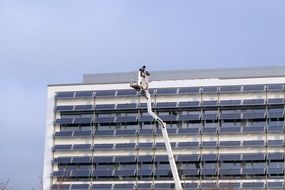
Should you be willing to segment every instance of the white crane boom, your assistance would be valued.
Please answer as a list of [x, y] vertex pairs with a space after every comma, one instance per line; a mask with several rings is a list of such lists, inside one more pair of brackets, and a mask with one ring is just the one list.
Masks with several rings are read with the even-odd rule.
[[164, 139], [170, 165], [175, 184], [175, 190], [183, 190], [181, 184], [180, 177], [179, 177], [177, 168], [173, 154], [166, 127], [166, 123], [160, 118], [152, 111], [151, 102], [151, 97], [149, 92], [148, 91], [149, 72], [145, 71], [145, 66], [144, 66], [139, 70], [137, 80], [133, 81], [132, 80], [131, 87], [132, 87], [139, 91], [147, 100], [147, 110], [150, 115], [158, 122], [161, 127], [163, 138]]

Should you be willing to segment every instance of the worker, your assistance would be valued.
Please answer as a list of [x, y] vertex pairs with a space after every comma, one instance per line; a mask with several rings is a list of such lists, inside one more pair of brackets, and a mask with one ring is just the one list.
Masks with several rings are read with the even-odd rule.
[[141, 86], [143, 91], [148, 89], [149, 75], [150, 75], [148, 71], [146, 71], [146, 66], [143, 66], [143, 67], [139, 69], [140, 72], [140, 76], [142, 79], [140, 83]]

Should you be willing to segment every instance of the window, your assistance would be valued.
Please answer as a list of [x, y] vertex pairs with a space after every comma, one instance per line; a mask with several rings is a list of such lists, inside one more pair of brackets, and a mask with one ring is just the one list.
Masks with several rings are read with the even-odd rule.
[[189, 162], [187, 161], [192, 162], [198, 162], [199, 160], [199, 155], [179, 155], [177, 159], [177, 161], [184, 162]]
[[203, 106], [208, 107], [213, 106], [217, 106], [217, 103], [219, 103], [215, 100], [211, 101], [204, 101], [202, 102]]
[[76, 190], [81, 189], [88, 189], [89, 185], [90, 184], [72, 184], [71, 189], [78, 189]]
[[95, 136], [113, 136], [114, 132], [115, 131], [107, 130], [98, 130], [100, 131], [95, 131]]
[[97, 110], [113, 110], [115, 105], [113, 104], [98, 104], [100, 105], [96, 105], [95, 108]]
[[72, 145], [54, 145], [54, 150], [57, 151], [70, 150], [72, 149]]
[[134, 184], [114, 184], [114, 189], [133, 189]]
[[113, 144], [94, 144], [94, 149], [96, 150], [100, 150], [100, 149], [104, 150], [105, 149], [112, 149], [113, 148]]
[[268, 114], [267, 117], [270, 118], [283, 118], [284, 109], [282, 108], [271, 108], [268, 110]]
[[75, 118], [74, 122], [72, 123], [77, 124], [91, 124], [92, 122], [92, 118]]
[[217, 146], [217, 142], [215, 141], [203, 141], [202, 144], [203, 147], [216, 147]]
[[269, 153], [268, 156], [268, 160], [271, 160], [269, 161], [274, 160], [283, 160], [284, 159], [283, 156], [284, 156], [283, 153]]
[[200, 115], [198, 114], [196, 115], [179, 115], [178, 121], [195, 121], [200, 120]]
[[81, 137], [86, 136], [91, 136], [92, 135], [92, 131], [74, 131], [73, 137], [74, 136], [83, 136]]
[[117, 96], [134, 96], [138, 93], [134, 90], [132, 89], [128, 89], [124, 90], [118, 90], [117, 92]]
[[239, 154], [223, 155], [225, 154], [221, 155], [220, 156], [220, 160], [223, 161], [239, 161], [240, 159], [240, 155]]
[[100, 91], [96, 91], [96, 96], [100, 97], [113, 96], [115, 95], [115, 90], [102, 90]]
[[243, 146], [249, 147], [253, 147], [264, 146], [264, 141], [262, 140], [255, 140], [251, 141], [243, 141]]
[[78, 91], [75, 93], [75, 97], [78, 98], [88, 98], [93, 96], [93, 91]]
[[117, 105], [117, 109], [136, 109], [137, 104], [135, 103], [131, 103], [129, 104], [119, 104]]
[[273, 146], [271, 147], [275, 146], [282, 147], [283, 145], [283, 140], [268, 140], [268, 146]]
[[139, 143], [138, 146], [139, 148], [144, 149], [151, 149], [153, 147], [153, 143]]
[[73, 132], [71, 131], [60, 131], [62, 132], [57, 132], [55, 133], [55, 137], [71, 137]]
[[91, 162], [91, 158], [87, 156], [83, 157], [73, 157], [72, 162], [72, 163], [77, 164], [81, 164], [90, 163]]
[[[156, 143], [155, 146], [157, 148], [165, 148], [165, 143], [164, 142], [162, 143]], [[170, 143], [172, 148], [175, 148], [176, 144], [175, 142], [172, 142]]]
[[73, 145], [73, 150], [89, 150], [91, 146], [90, 144], [77, 144]]
[[116, 120], [117, 123], [136, 123], [137, 121], [137, 117], [135, 116], [118, 116]]
[[134, 156], [122, 156], [118, 157], [115, 157], [115, 162], [124, 163], [131, 163], [136, 162], [136, 157]]
[[264, 91], [264, 85], [246, 85], [244, 86], [243, 87], [243, 91], [246, 92], [259, 92]]
[[57, 98], [73, 98], [74, 96], [74, 92], [57, 92], [56, 95]]
[[116, 144], [116, 149], [134, 149], [136, 145], [135, 143], [119, 143], [121, 144]]
[[267, 88], [268, 90], [268, 91], [272, 92], [283, 91], [283, 84], [268, 84]]
[[243, 160], [246, 160], [250, 161], [250, 160], [254, 161], [254, 160], [258, 161], [265, 160], [265, 155], [263, 154], [244, 154], [243, 156]]
[[221, 100], [220, 103], [221, 106], [239, 106], [241, 104], [241, 100]]
[[124, 130], [117, 130], [116, 135], [121, 136], [129, 136], [136, 135], [136, 130], [126, 130], [122, 129]]
[[188, 108], [195, 107], [199, 107], [200, 102], [198, 101], [192, 101], [188, 102], [181, 102], [179, 103], [179, 107], [184, 107]]
[[175, 108], [177, 103], [175, 102], [159, 102], [156, 104], [156, 108]]
[[240, 141], [220, 141], [220, 146], [223, 147], [239, 147], [240, 145]]
[[55, 163], [62, 164], [66, 164], [71, 163], [71, 157], [60, 157], [56, 158], [52, 161]]
[[151, 183], [138, 183], [137, 186], [138, 189], [142, 188], [143, 189], [151, 189]]
[[242, 185], [242, 187], [247, 188], [263, 188], [264, 187], [264, 183], [262, 182], [244, 182]]
[[226, 93], [239, 92], [241, 91], [241, 86], [221, 86], [220, 89], [221, 94], [222, 93]]
[[92, 110], [92, 105], [76, 105], [75, 107], [75, 111], [79, 111], [88, 110]]
[[199, 146], [199, 142], [179, 142], [178, 144], [178, 148], [196, 148], [194, 147], [198, 148]]
[[180, 128], [178, 132], [178, 134], [184, 135], [185, 133], [185, 135], [188, 134], [199, 134], [200, 133], [200, 129], [198, 128]]
[[205, 154], [204, 156], [203, 154], [201, 160], [204, 161], [216, 161], [217, 159], [217, 155], [215, 154]]
[[264, 105], [264, 99], [246, 99], [248, 100], [243, 100], [243, 104], [246, 105]]
[[274, 99], [268, 99], [268, 104], [283, 104], [284, 100], [283, 98], [278, 98]]
[[116, 118], [113, 117], [99, 117], [95, 119], [95, 123], [98, 123], [96, 124], [101, 123], [114, 123], [114, 119]]
[[152, 162], [153, 158], [152, 156], [148, 155], [144, 156], [139, 156], [138, 158], [138, 162]]
[[170, 94], [176, 94], [177, 90], [177, 88], [158, 88], [157, 91], [158, 96], [159, 95]]
[[220, 133], [240, 133], [241, 129], [240, 127], [224, 127], [220, 128]]
[[179, 90], [179, 94], [198, 94], [200, 91], [200, 87], [186, 87], [184, 88], [180, 88]]
[[71, 105], [68, 105], [64, 106], [56, 106], [55, 110], [58, 111], [73, 111], [73, 107], [75, 107]]
[[218, 91], [217, 86], [209, 86], [207, 87], [203, 87], [202, 89], [203, 93], [216, 93]]

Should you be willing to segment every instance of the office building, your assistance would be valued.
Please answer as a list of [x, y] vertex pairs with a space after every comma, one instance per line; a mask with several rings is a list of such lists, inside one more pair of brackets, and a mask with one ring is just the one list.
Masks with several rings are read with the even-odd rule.
[[[151, 72], [150, 92], [152, 96], [153, 109], [167, 124], [168, 132], [182, 184], [184, 189], [284, 189], [284, 142], [285, 138], [284, 127], [285, 66], [276, 67], [261, 67], [172, 71]], [[135, 90], [130, 88], [130, 84], [133, 72], [125, 73], [91, 74], [84, 75], [83, 83], [78, 84], [48, 85], [48, 97], [44, 170], [44, 190], [56, 189], [73, 190], [95, 189], [102, 190], [125, 190], [142, 189], [167, 190], [174, 189], [174, 185], [161, 132], [153, 118], [147, 114], [145, 98], [141, 97]]]

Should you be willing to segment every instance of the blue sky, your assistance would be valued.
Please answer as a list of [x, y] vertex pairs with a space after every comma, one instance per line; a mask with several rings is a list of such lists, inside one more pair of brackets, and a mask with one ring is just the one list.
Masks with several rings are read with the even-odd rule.
[[285, 0], [183, 0], [175, 1], [155, 0], [112, 0], [85, 0], [81, 1], [75, 0], [0, 0], [0, 103], [1, 107], [0, 122], [0, 179], [11, 179], [11, 185], [18, 189], [31, 189], [38, 185], [38, 176], [42, 175], [46, 100], [47, 84], [62, 83], [74, 83], [81, 82], [83, 73], [95, 73], [125, 71], [132, 71], [143, 65], [147, 65], [150, 70], [162, 70], [225, 67], [278, 65], [285, 65]]

